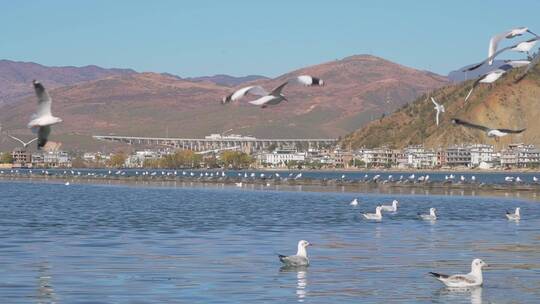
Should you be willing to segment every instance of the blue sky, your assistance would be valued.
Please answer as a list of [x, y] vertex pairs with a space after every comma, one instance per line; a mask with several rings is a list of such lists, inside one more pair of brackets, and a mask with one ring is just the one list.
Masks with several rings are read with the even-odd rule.
[[0, 0], [0, 59], [31, 61], [47, 65], [81, 65], [95, 64], [100, 66], [132, 68], [139, 71], [169, 72], [185, 77], [224, 73], [234, 75], [258, 74], [276, 76], [294, 69], [357, 54], [372, 54], [409, 66], [445, 74], [466, 64], [480, 60], [487, 54], [487, 44], [491, 35], [518, 26], [526, 26], [540, 33], [540, 1], [423, 1], [350, 1], [346, 0], [322, 1], [280, 1], [217, 1], [198, 0], [172, 1], [53, 1], [22, 1]]

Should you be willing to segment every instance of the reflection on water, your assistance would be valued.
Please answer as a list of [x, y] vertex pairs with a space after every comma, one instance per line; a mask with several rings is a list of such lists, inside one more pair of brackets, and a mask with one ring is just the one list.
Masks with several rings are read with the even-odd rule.
[[483, 304], [482, 295], [483, 291], [483, 287], [479, 286], [480, 287], [460, 288], [451, 288], [447, 287], [443, 288], [438, 291], [437, 295], [442, 301], [452, 303], [461, 303], [465, 302], [469, 299], [471, 304]]
[[47, 262], [43, 262], [38, 265], [38, 293], [37, 297], [38, 301], [37, 303], [43, 304], [47, 303], [51, 304], [52, 303], [57, 303], [56, 295], [51, 283], [52, 278], [49, 274], [50, 267]]
[[[0, 182], [0, 303], [71, 303], [83, 301], [89, 303], [287, 303], [299, 301], [306, 303], [449, 303], [507, 302], [534, 303], [540, 296], [540, 263], [538, 257], [539, 248], [540, 204], [535, 201], [517, 200], [513, 197], [505, 198], [435, 195], [425, 195], [424, 190], [415, 196], [401, 194], [331, 193], [262, 191], [216, 185], [210, 187], [188, 188], [133, 187], [124, 185], [62, 184]], [[496, 266], [486, 271], [483, 291], [459, 292], [439, 291], [441, 283], [426, 276], [428, 271], [453, 272], [468, 271], [471, 259], [479, 257]], [[301, 238], [317, 244], [309, 251], [311, 266], [305, 269], [277, 269], [281, 266], [274, 253], [284, 248], [294, 248]], [[382, 222], [364, 221], [359, 213], [373, 212], [376, 205], [394, 200], [401, 202], [397, 213], [384, 213]], [[521, 207], [524, 212], [519, 224], [506, 220], [505, 211]], [[438, 210], [439, 219], [433, 223], [420, 220], [417, 213], [424, 213], [432, 207]], [[355, 197], [361, 202], [355, 209], [349, 205]]]

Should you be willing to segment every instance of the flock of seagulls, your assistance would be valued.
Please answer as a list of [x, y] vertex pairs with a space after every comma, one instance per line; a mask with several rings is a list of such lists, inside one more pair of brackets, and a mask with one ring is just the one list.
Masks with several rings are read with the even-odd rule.
[[307, 75], [301, 75], [283, 83], [270, 92], [266, 91], [263, 87], [257, 85], [255, 86], [250, 86], [242, 88], [223, 98], [221, 102], [225, 104], [237, 101], [249, 94], [260, 96], [260, 97], [254, 100], [249, 101], [247, 103], [265, 108], [272, 105], [276, 105], [284, 101], [288, 101], [286, 97], [283, 95], [282, 91], [284, 87], [291, 83], [297, 83], [306, 86], [323, 86], [325, 82], [321, 79]]
[[[502, 64], [477, 78], [473, 83], [468, 93], [465, 98], [466, 103], [476, 87], [481, 84], [490, 84], [495, 82], [511, 69], [527, 66], [525, 70], [515, 81], [521, 81], [528, 73], [533, 66], [540, 62], [540, 52], [533, 56], [531, 51], [540, 39], [540, 37], [526, 27], [518, 27], [493, 36], [489, 41], [488, 54], [487, 58], [478, 63], [464, 69], [463, 72], [468, 72], [476, 70], [481, 67], [487, 65], [491, 66], [497, 56], [508, 51], [523, 53], [527, 55], [527, 59], [517, 60], [504, 60]], [[496, 140], [501, 137], [510, 134], [519, 134], [527, 129], [518, 129], [520, 130], [500, 129], [492, 128], [468, 122], [458, 118], [452, 118], [454, 124], [469, 128], [478, 129], [486, 132], [488, 137], [492, 137]], [[510, 46], [498, 49], [499, 43], [505, 39], [509, 40], [527, 33], [533, 36], [533, 37]], [[439, 116], [445, 112], [444, 106], [436, 102], [432, 96], [431, 100], [435, 106], [434, 108], [436, 112], [435, 117], [437, 127], [439, 124]]]

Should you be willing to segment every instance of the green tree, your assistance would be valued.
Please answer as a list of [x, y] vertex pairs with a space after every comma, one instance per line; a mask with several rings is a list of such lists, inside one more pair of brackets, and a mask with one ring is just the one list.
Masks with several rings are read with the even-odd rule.
[[247, 154], [243, 152], [235, 151], [224, 151], [222, 155], [221, 156], [221, 161], [224, 167], [237, 169], [249, 167], [253, 162], [254, 161], [252, 157], [251, 157]]
[[120, 152], [113, 154], [110, 159], [109, 164], [110, 167], [119, 168], [123, 167], [127, 158], [126, 154], [123, 152]]
[[13, 159], [12, 154], [8, 152], [5, 152], [1, 154], [0, 159], [0, 163], [8, 164], [12, 164], [13, 163]]

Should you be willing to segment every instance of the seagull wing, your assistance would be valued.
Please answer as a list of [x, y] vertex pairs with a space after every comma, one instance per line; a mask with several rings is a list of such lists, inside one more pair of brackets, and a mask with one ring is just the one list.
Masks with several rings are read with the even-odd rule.
[[270, 95], [276, 96], [281, 95], [281, 92], [283, 89], [289, 82], [286, 82], [277, 87], [271, 92], [270, 92], [269, 96]]
[[39, 139], [37, 137], [29, 141], [25, 144], [26, 146]]
[[37, 98], [38, 98], [38, 109], [36, 113], [36, 117], [49, 116], [51, 115], [51, 106], [52, 100], [47, 91], [44, 87], [40, 82], [34, 80], [33, 83]]
[[453, 118], [452, 121], [453, 123], [465, 126], [466, 127], [478, 129], [485, 131], [490, 131], [491, 129], [487, 127], [471, 123], [457, 118]]
[[524, 132], [527, 129], [525, 128], [517, 130], [505, 129], [497, 129], [500, 131], [506, 133], [511, 133], [516, 134]]
[[24, 146], [26, 146], [26, 143], [24, 142], [20, 139], [11, 135], [8, 135], [9, 137], [19, 142]]
[[495, 54], [497, 50], [498, 44], [498, 43], [511, 33], [511, 31], [506, 31], [508, 32], [501, 33], [494, 36], [490, 39], [488, 51], [488, 58], [489, 64], [491, 65], [493, 59], [489, 59], [489, 58], [494, 57]]
[[49, 126], [40, 126], [38, 132], [38, 150], [39, 150], [45, 146], [48, 141], [48, 137], [51, 132], [51, 127]]
[[439, 123], [439, 114], [440, 114], [439, 110], [437, 110], [436, 117], [436, 124], [438, 127]]
[[486, 63], [488, 63], [491, 65], [495, 57], [504, 52], [513, 48], [517, 46], [518, 44], [503, 48], [498, 51], [495, 52], [486, 59], [462, 71], [465, 72], [472, 71], [477, 69]]
[[234, 92], [223, 99], [223, 103], [233, 102], [238, 100], [242, 98], [248, 94], [258, 95], [259, 96], [263, 96], [268, 95], [268, 93], [265, 89], [260, 86], [249, 86], [240, 89]]
[[474, 89], [480, 82], [481, 81], [484, 79], [485, 79], [486, 75], [484, 75], [482, 76], [475, 81], [472, 86], [465, 99], [465, 102], [467, 102], [467, 101], [471, 95]]
[[525, 70], [515, 81], [516, 83], [524, 79], [527, 75], [530, 70], [540, 62], [540, 51], [531, 61]]
[[432, 96], [431, 98], [431, 102], [432, 101], [434, 105], [438, 107], [439, 105]]

